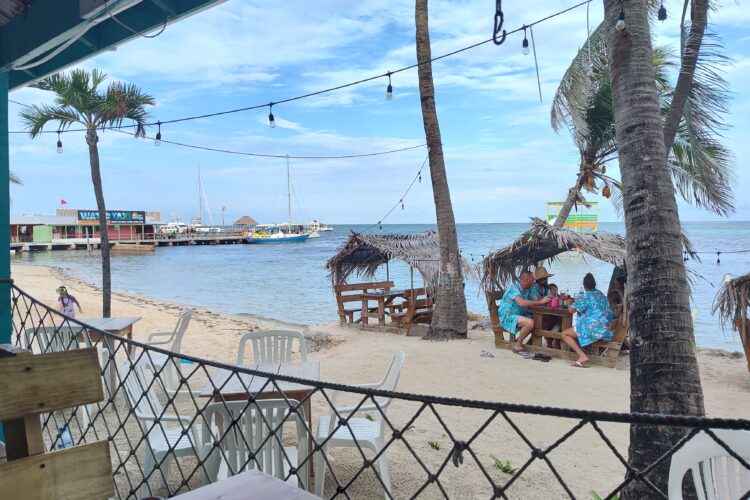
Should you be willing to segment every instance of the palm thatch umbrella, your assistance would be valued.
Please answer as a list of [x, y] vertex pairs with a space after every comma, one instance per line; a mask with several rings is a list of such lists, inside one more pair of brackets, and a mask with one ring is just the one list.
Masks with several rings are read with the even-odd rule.
[[[415, 234], [382, 234], [376, 235], [353, 232], [340, 249], [325, 265], [333, 284], [345, 284], [352, 274], [371, 279], [379, 267], [394, 259], [406, 262], [412, 269], [416, 268], [422, 276], [427, 288], [435, 289], [440, 275], [439, 256], [439, 242], [437, 233], [433, 230]], [[462, 268], [465, 277], [476, 279], [475, 272], [468, 262], [462, 258]]]
[[241, 216], [238, 220], [234, 222], [233, 226], [257, 226], [258, 222], [254, 219], [252, 217], [245, 215]]
[[734, 330], [739, 334], [748, 363], [748, 371], [750, 371], [750, 318], [750, 274], [726, 280], [716, 296], [712, 308], [713, 315], [718, 309], [723, 326], [731, 324]]
[[592, 234], [581, 234], [562, 227], [554, 227], [539, 218], [532, 218], [532, 227], [513, 243], [488, 255], [479, 265], [481, 269], [481, 283], [485, 290], [503, 289], [507, 283], [515, 279], [522, 270], [534, 265], [539, 265], [546, 261], [552, 262], [560, 254], [567, 251], [579, 251], [619, 267], [624, 267], [626, 254], [624, 238], [619, 235], [602, 231]]

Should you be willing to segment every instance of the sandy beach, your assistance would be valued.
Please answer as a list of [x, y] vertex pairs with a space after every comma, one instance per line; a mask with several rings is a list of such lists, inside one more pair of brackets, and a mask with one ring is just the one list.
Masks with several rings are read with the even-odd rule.
[[[403, 349], [407, 355], [398, 387], [399, 391], [470, 399], [608, 411], [627, 411], [629, 407], [629, 373], [627, 356], [621, 356], [615, 369], [596, 366], [586, 370], [572, 368], [567, 361], [556, 360], [546, 363], [523, 359], [507, 350], [495, 350], [490, 330], [471, 328], [468, 341], [432, 342], [390, 333], [364, 331], [331, 323], [298, 327], [329, 335], [330, 343], [309, 357], [320, 361], [322, 380], [346, 383], [375, 382], [381, 378], [394, 349]], [[607, 492], [623, 478], [623, 467], [591, 428], [587, 426], [549, 455], [577, 497], [587, 497], [590, 490]], [[746, 418], [750, 409], [750, 378], [742, 355], [715, 350], [699, 350], [698, 354], [707, 416]], [[235, 360], [239, 336], [251, 330], [288, 326], [272, 320], [224, 315], [198, 307], [183, 342], [182, 352], [203, 358], [231, 363]], [[82, 317], [100, 316], [101, 302], [98, 287], [61, 274], [59, 270], [39, 266], [13, 265], [12, 276], [19, 287], [41, 301], [54, 305], [56, 288], [63, 283], [84, 307]], [[472, 446], [480, 462], [494, 480], [504, 483], [509, 477], [494, 467], [490, 454], [519, 466], [529, 458], [529, 448], [500, 416], [486, 428]], [[116, 292], [113, 296], [113, 316], [141, 316], [135, 326], [134, 339], [144, 340], [150, 332], [171, 330], [184, 307], [148, 298]], [[438, 469], [451, 451], [451, 441], [431, 409], [425, 409], [405, 434], [405, 439], [432, 472]], [[463, 466], [447, 465], [440, 476], [442, 485], [452, 498], [487, 497], [490, 493], [489, 484], [473, 458], [467, 454]], [[409, 497], [423, 484], [426, 474], [402, 442], [388, 449], [392, 482], [397, 498]], [[513, 498], [552, 498], [566, 495], [546, 466], [536, 461], [507, 494]], [[510, 416], [537, 446], [549, 445], [577, 423], [571, 420], [514, 414]], [[436, 410], [454, 437], [467, 441], [490, 416], [489, 412], [438, 405]], [[352, 468], [347, 461], [362, 463], [357, 450], [335, 450], [331, 459], [339, 478], [351, 477]], [[369, 471], [358, 478], [350, 490], [353, 497], [378, 498], [375, 475]], [[387, 415], [397, 424], [405, 425], [419, 408], [418, 404], [395, 400]], [[627, 452], [628, 426], [616, 424], [601, 425], [621, 453]], [[322, 397], [313, 405], [313, 419], [328, 411]], [[421, 493], [426, 498], [443, 497], [434, 484]], [[480, 357], [481, 350], [494, 352], [494, 358]], [[331, 494], [333, 481], [327, 481], [327, 492]], [[427, 441], [436, 441], [440, 449], [429, 446]]]

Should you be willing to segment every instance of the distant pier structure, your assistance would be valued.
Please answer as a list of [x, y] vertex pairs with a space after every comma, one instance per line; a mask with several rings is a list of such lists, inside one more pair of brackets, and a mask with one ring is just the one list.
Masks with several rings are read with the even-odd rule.
[[[99, 249], [101, 244], [98, 217], [98, 211], [58, 208], [55, 215], [25, 215], [10, 221], [11, 243], [10, 248], [11, 252], [87, 249]], [[160, 220], [160, 212], [107, 210], [108, 223], [107, 227], [111, 247], [115, 250], [132, 251], [147, 251], [159, 246], [238, 244], [244, 243], [245, 230], [225, 230], [213, 232], [188, 232], [172, 234], [159, 232], [159, 226], [166, 224]]]

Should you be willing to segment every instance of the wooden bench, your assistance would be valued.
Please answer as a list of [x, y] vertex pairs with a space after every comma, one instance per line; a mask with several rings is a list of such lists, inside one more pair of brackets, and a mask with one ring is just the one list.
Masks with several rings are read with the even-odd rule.
[[407, 336], [412, 325], [416, 323], [430, 323], [432, 319], [433, 308], [434, 304], [432, 295], [427, 288], [407, 289], [403, 295], [404, 300], [399, 309], [393, 310], [390, 314], [392, 322], [401, 328], [406, 328]]
[[[485, 293], [491, 325], [494, 336], [496, 348], [506, 348], [511, 349], [515, 345], [516, 339], [515, 333], [508, 332], [501, 327], [498, 313], [499, 303], [505, 292], [501, 290], [499, 291], [486, 291]], [[508, 340], [504, 340], [507, 333]]]
[[103, 391], [96, 349], [90, 348], [34, 355], [29, 352], [4, 344], [0, 349], [0, 380], [6, 381], [3, 396], [0, 400], [0, 421], [3, 421], [6, 440], [7, 463], [0, 464], [0, 492], [22, 499], [35, 499], [80, 498], [105, 499], [115, 495], [109, 443], [105, 440], [47, 452], [39, 415], [103, 400]]
[[[333, 285], [333, 289], [335, 294], [340, 322], [341, 324], [352, 323], [360, 323], [362, 310], [361, 305], [362, 300], [361, 294], [368, 291], [372, 291], [380, 289], [389, 290], [394, 287], [393, 281], [381, 281], [379, 282], [357, 283], [351, 284]], [[347, 307], [349, 302], [356, 302], [358, 307]], [[359, 313], [360, 317], [355, 321], [355, 313]]]

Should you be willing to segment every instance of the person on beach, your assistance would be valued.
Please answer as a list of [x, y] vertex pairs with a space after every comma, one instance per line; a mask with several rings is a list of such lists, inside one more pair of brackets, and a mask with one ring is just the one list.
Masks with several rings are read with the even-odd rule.
[[77, 299], [73, 296], [69, 294], [65, 286], [59, 286], [56, 291], [58, 294], [58, 304], [59, 302], [58, 310], [64, 314], [71, 317], [75, 318], [75, 307], [77, 306], [79, 312], [82, 313], [82, 309]]
[[[548, 283], [550, 277], [555, 276], [547, 271], [544, 267], [540, 266], [535, 269], [534, 273], [535, 283], [531, 290], [530, 297], [531, 300], [539, 300], [545, 297], [552, 297], [557, 295], [552, 293], [552, 286], [557, 287]], [[562, 320], [560, 317], [548, 315], [542, 315], [542, 329], [549, 331], [560, 331], [562, 326]], [[546, 338], [547, 347], [560, 349], [560, 341], [556, 339]]]
[[611, 340], [613, 335], [609, 322], [614, 319], [613, 314], [606, 297], [602, 292], [596, 289], [596, 281], [591, 273], [587, 273], [583, 280], [583, 291], [569, 307], [569, 312], [574, 313], [579, 312], [576, 328], [570, 327], [562, 332], [562, 340], [578, 355], [578, 359], [570, 366], [584, 368], [589, 368], [589, 359], [581, 348], [599, 340]]
[[523, 347], [523, 342], [533, 329], [534, 325], [534, 320], [524, 315], [528, 307], [536, 305], [547, 305], [551, 300], [548, 296], [535, 300], [531, 298], [532, 288], [534, 284], [534, 274], [526, 270], [519, 275], [519, 281], [513, 283], [505, 293], [498, 308], [498, 314], [501, 327], [512, 334], [519, 328], [516, 343], [513, 349], [514, 353], [524, 356], [531, 356]]

